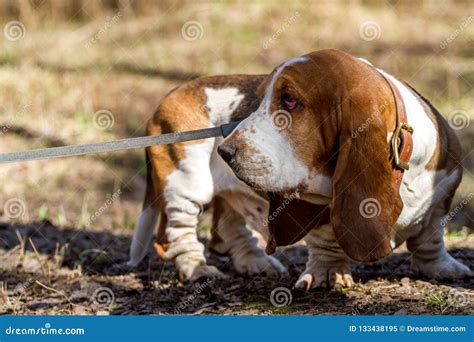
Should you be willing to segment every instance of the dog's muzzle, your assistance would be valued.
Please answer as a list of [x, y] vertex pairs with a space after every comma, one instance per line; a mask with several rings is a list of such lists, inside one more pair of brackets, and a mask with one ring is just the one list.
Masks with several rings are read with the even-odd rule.
[[234, 158], [237, 152], [237, 147], [232, 144], [226, 143], [224, 143], [218, 147], [217, 151], [224, 161], [229, 164]]

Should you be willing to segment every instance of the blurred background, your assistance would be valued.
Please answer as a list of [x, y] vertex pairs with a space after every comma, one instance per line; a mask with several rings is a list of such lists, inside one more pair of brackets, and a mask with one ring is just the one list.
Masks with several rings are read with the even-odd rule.
[[[474, 3], [468, 0], [386, 1], [357, 0], [287, 1], [232, 1], [58, 0], [0, 0], [0, 152], [104, 141], [144, 135], [146, 123], [163, 96], [176, 86], [201, 75], [242, 73], [247, 74], [267, 73], [286, 59], [324, 48], [336, 48], [366, 59], [378, 67], [408, 82], [429, 99], [445, 116], [460, 138], [464, 151], [464, 178], [456, 196], [446, 238], [448, 247], [460, 249], [458, 255], [472, 264], [469, 254], [473, 249], [474, 165], [473, 145], [474, 139]], [[148, 313], [150, 301], [164, 300], [153, 307], [158, 311], [170, 295], [158, 296], [156, 292], [140, 292], [143, 301], [137, 301], [135, 290], [150, 286], [150, 279], [161, 278], [151, 287], [157, 291], [169, 291], [160, 274], [161, 264], [140, 271], [138, 278], [119, 276], [105, 278], [115, 262], [126, 260], [128, 247], [144, 195], [145, 167], [143, 150], [133, 150], [111, 154], [15, 164], [0, 166], [0, 279], [6, 304], [16, 284], [32, 284], [30, 275], [74, 298], [86, 282], [91, 286], [106, 282], [115, 292], [139, 307], [135, 312]], [[7, 313], [49, 313], [52, 304], [59, 313], [85, 313], [90, 303], [75, 307], [65, 301], [59, 306], [56, 293], [38, 285], [29, 298], [7, 306]], [[445, 297], [429, 297], [434, 290], [424, 284], [425, 295], [411, 298], [419, 304], [406, 307], [409, 312], [448, 312], [455, 307]], [[408, 255], [382, 267], [383, 275], [401, 277], [408, 273]], [[394, 298], [392, 307], [376, 297], [357, 313], [369, 312], [380, 303], [379, 312], [398, 312], [401, 302]], [[351, 310], [350, 300], [334, 307], [333, 301], [311, 306], [311, 310]], [[302, 253], [292, 271], [295, 278], [302, 269], [306, 258]], [[209, 218], [204, 215], [200, 235], [206, 238]], [[176, 276], [170, 268], [169, 284], [176, 284]], [[115, 313], [127, 313], [129, 309], [118, 306]], [[364, 272], [355, 273], [365, 281]]]
[[[472, 226], [473, 159], [472, 150], [474, 127], [470, 122], [473, 116], [474, 52], [474, 5], [472, 1], [361, 1], [238, 1], [208, 2], [204, 1], [84, 0], [1, 0], [0, 5], [0, 152], [68, 144], [94, 142], [143, 135], [146, 122], [162, 97], [174, 87], [199, 75], [245, 73], [266, 73], [286, 59], [324, 48], [336, 48], [367, 59], [377, 66], [405, 80], [431, 100], [457, 130], [465, 152], [465, 176], [455, 201], [469, 200], [453, 220], [455, 227]], [[106, 155], [0, 166], [0, 215], [8, 200], [18, 199], [25, 212], [15, 219], [30, 221], [47, 219], [60, 225], [131, 228], [134, 224], [143, 194], [144, 176], [143, 150]], [[122, 194], [91, 225], [90, 216], [120, 189]]]

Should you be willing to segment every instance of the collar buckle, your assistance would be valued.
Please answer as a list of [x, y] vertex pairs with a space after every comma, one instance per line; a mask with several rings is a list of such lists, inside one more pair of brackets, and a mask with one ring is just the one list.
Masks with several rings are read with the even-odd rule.
[[405, 122], [398, 122], [397, 126], [391, 138], [391, 145], [393, 156], [393, 160], [395, 165], [399, 168], [405, 170], [409, 170], [409, 163], [405, 162], [400, 159], [399, 149], [403, 149], [404, 140], [399, 147], [399, 138], [401, 134], [403, 139], [404, 135], [404, 131], [408, 132], [409, 134], [413, 134], [414, 130], [412, 126]]

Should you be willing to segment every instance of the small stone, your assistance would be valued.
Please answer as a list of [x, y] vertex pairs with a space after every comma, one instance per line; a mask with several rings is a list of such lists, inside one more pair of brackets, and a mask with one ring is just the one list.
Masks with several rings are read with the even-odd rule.
[[401, 279], [401, 286], [404, 287], [410, 287], [410, 279], [407, 277], [405, 277]]
[[34, 273], [32, 274], [39, 272], [41, 269], [41, 264], [38, 260], [31, 258], [25, 258], [25, 259], [22, 263], [23, 271], [27, 273]]
[[77, 291], [73, 291], [69, 298], [69, 300], [73, 302], [75, 301], [79, 301], [85, 299], [89, 299], [90, 296], [89, 295], [86, 290], [75, 290]]
[[409, 311], [408, 313], [408, 310], [404, 309], [402, 309], [398, 310], [398, 311], [393, 314], [395, 315], [408, 315]]
[[73, 315], [81, 315], [79, 316], [89, 315], [89, 314], [85, 308], [81, 306], [75, 306], [73, 311]]
[[420, 280], [416, 280], [415, 283], [416, 286], [419, 287], [429, 287], [433, 285], [429, 282]]
[[96, 314], [98, 316], [108, 316], [111, 314], [107, 311], [101, 310], [99, 311], [97, 311]]

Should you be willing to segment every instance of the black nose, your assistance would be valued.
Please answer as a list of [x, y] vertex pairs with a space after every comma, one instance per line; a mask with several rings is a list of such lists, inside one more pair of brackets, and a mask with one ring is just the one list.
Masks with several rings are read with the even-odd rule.
[[219, 146], [217, 150], [220, 156], [228, 163], [233, 159], [236, 153], [237, 149], [234, 145], [230, 144], [223, 144]]

